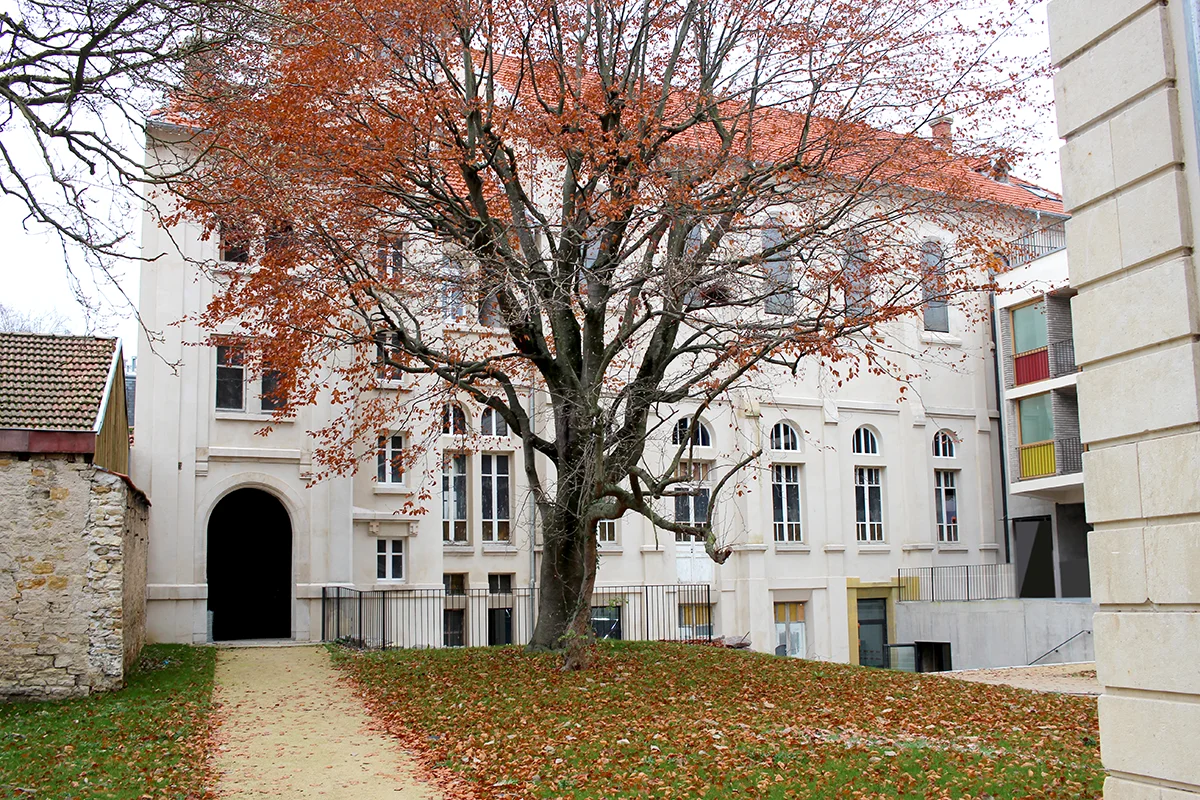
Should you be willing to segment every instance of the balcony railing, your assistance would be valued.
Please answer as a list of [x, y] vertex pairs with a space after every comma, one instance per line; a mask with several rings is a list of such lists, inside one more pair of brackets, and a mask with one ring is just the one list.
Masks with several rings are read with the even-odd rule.
[[1021, 386], [1042, 380], [1059, 377], [1077, 372], [1077, 367], [1075, 361], [1073, 340], [1067, 339], [1049, 343], [1048, 346], [1016, 355], [1013, 359], [1013, 385]]
[[1082, 453], [1085, 451], [1079, 438], [1073, 437], [1060, 437], [1055, 440], [1018, 446], [1019, 478], [1023, 480], [1078, 473], [1082, 471]]
[[1016, 598], [1015, 575], [1012, 564], [995, 564], [991, 565], [953, 565], [899, 569], [899, 600], [903, 602], [926, 601], [971, 601]]
[[1065, 223], [1061, 222], [1043, 229], [1031, 232], [1013, 241], [1008, 253], [1008, 262], [1010, 268], [1020, 267], [1032, 261], [1062, 250], [1066, 249]]

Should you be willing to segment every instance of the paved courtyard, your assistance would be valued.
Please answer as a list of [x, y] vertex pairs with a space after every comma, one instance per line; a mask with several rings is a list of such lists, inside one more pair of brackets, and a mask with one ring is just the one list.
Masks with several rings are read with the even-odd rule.
[[421, 781], [415, 761], [400, 749], [393, 738], [370, 727], [370, 720], [362, 706], [332, 667], [323, 647], [254, 647], [219, 649], [214, 680], [219, 722], [214, 758], [219, 796], [227, 800], [272, 797], [338, 800], [438, 800], [438, 792]]
[[1044, 665], [1039, 666], [972, 670], [945, 673], [949, 678], [982, 683], [1006, 685], [1036, 691], [1095, 696], [1101, 694], [1101, 687], [1097, 679], [1094, 661], [1081, 663]]

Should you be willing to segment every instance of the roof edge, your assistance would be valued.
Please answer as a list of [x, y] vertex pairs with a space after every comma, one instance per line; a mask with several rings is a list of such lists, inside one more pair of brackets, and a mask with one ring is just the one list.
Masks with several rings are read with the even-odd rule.
[[122, 359], [122, 346], [121, 341], [118, 337], [114, 342], [114, 348], [103, 395], [100, 402], [98, 412], [92, 430], [98, 434], [102, 426], [111, 399], [117, 371]]
[[95, 431], [75, 430], [14, 429], [0, 429], [0, 452], [23, 453], [72, 454], [95, 454], [97, 435]]

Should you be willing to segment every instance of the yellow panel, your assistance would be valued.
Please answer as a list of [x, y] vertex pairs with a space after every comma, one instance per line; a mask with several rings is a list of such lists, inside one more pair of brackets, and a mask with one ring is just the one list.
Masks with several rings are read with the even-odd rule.
[[1041, 477], [1056, 474], [1055, 448], [1053, 441], [1039, 444], [1023, 446], [1020, 449], [1020, 460], [1021, 478]]

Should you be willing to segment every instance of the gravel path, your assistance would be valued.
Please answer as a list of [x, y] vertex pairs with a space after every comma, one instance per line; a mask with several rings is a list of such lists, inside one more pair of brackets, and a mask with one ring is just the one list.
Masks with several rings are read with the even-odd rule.
[[1038, 666], [972, 670], [942, 673], [948, 677], [969, 681], [992, 684], [1001, 684], [1036, 691], [1083, 695], [1101, 695], [1101, 687], [1098, 682], [1094, 663], [1075, 663]]
[[326, 651], [320, 647], [263, 647], [218, 650], [215, 697], [219, 705], [219, 724], [214, 760], [218, 780], [218, 795], [226, 800], [272, 797], [338, 800], [437, 800], [440, 794], [420, 780], [417, 765], [386, 734], [370, 729], [367, 713], [333, 668]]

